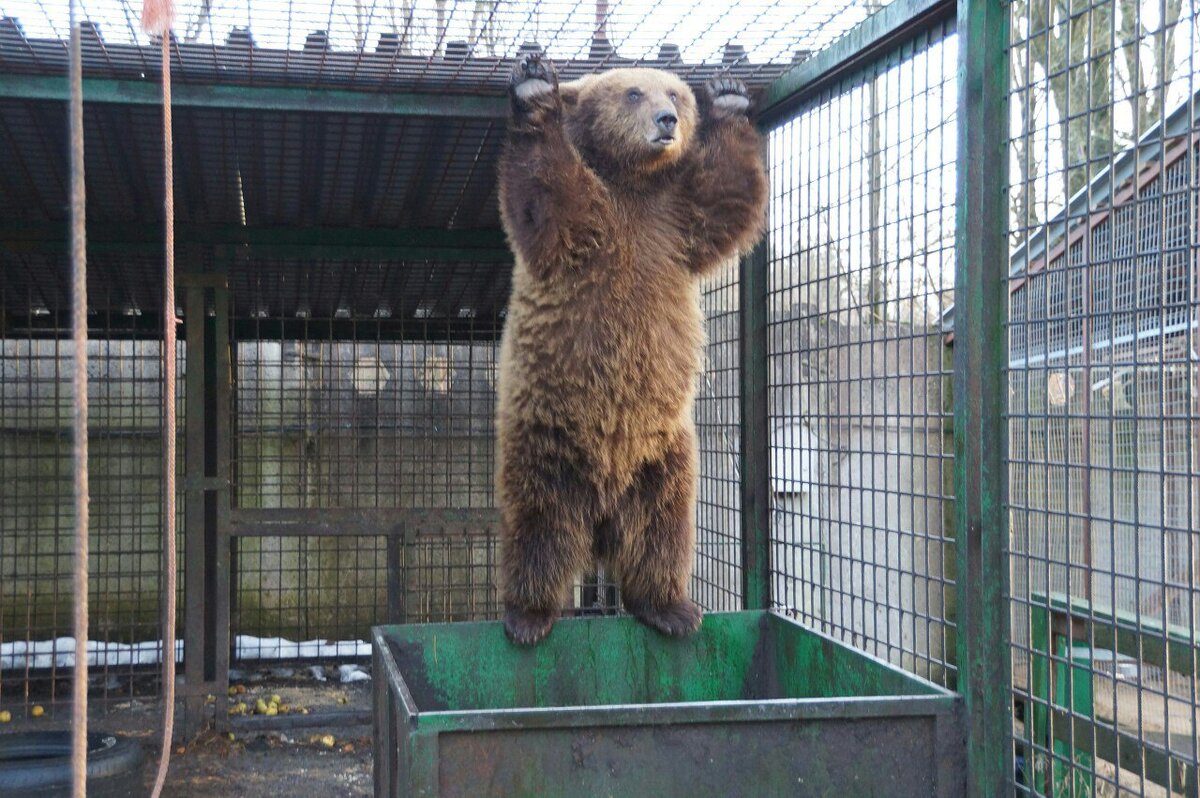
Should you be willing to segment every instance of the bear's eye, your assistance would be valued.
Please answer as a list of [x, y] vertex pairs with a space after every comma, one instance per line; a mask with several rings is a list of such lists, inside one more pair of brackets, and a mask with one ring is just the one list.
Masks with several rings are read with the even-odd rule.
[[671, 92], [669, 95], [670, 100], [674, 103], [678, 102], [678, 96], [676, 92]]
[[630, 102], [638, 102], [642, 97], [642, 93], [637, 89], [632, 89], [627, 92], [627, 97]]

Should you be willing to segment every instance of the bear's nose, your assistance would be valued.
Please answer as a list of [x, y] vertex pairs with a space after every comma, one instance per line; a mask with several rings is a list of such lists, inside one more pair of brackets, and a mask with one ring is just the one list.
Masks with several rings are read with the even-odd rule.
[[678, 120], [674, 113], [670, 111], [660, 111], [654, 118], [654, 120], [661, 131], [665, 134], [669, 134], [673, 133]]

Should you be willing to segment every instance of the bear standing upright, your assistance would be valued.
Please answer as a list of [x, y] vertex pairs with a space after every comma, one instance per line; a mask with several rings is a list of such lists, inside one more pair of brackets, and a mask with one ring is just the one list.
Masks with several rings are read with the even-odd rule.
[[501, 577], [507, 635], [518, 644], [535, 644], [549, 633], [575, 576], [599, 560], [621, 587], [625, 608], [642, 622], [668, 635], [690, 635], [701, 623], [700, 609], [687, 597], [695, 545], [694, 512], [697, 473], [693, 402], [705, 341], [698, 280], [754, 245], [764, 230], [767, 189], [760, 137], [746, 116], [750, 100], [741, 82], [719, 78], [697, 95], [672, 73], [649, 69], [617, 69], [560, 85], [551, 66], [535, 54], [518, 62], [511, 81], [512, 116], [500, 173], [501, 214], [516, 259], [499, 364], [497, 493], [502, 525]]

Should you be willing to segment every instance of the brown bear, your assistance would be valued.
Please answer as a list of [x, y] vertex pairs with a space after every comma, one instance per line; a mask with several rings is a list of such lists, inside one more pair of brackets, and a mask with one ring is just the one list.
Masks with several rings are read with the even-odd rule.
[[501, 578], [507, 635], [516, 643], [532, 645], [548, 635], [575, 577], [598, 561], [620, 586], [625, 608], [644, 623], [668, 635], [686, 635], [698, 629], [702, 616], [687, 591], [694, 558], [694, 510], [697, 472], [693, 401], [703, 354], [704, 332], [698, 280], [753, 246], [764, 231], [767, 185], [760, 137], [746, 116], [750, 100], [741, 82], [720, 78], [696, 95], [674, 74], [650, 69], [617, 69], [559, 85], [552, 67], [535, 54], [518, 62], [511, 81], [512, 118], [500, 172], [501, 213], [516, 262], [499, 363], [497, 494], [502, 526]]

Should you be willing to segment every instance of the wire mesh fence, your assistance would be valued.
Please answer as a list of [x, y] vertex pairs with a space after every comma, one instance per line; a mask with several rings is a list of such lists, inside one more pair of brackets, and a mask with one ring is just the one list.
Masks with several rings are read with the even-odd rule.
[[699, 478], [696, 515], [696, 559], [692, 589], [692, 598], [707, 611], [726, 611], [742, 609], [740, 434], [740, 294], [737, 268], [729, 267], [709, 279], [702, 294], [702, 305], [707, 321], [707, 342], [704, 367], [695, 404], [695, 416], [699, 453]]
[[[1200, 18], [1184, 0], [1010, 0], [1007, 442], [1014, 792], [1057, 796], [1196, 795], [1199, 783], [1200, 427], [1197, 339], [1200, 257]], [[185, 185], [181, 234], [196, 272], [226, 269], [233, 303], [229, 419], [232, 661], [308, 657], [302, 641], [333, 641], [316, 655], [357, 659], [371, 624], [496, 618], [497, 532], [493, 493], [495, 376], [508, 262], [498, 235], [492, 165], [504, 134], [499, 117], [369, 119], [353, 113], [193, 107], [180, 116]], [[768, 137], [771, 194], [766, 296], [771, 595], [773, 608], [916, 674], [963, 689], [955, 660], [956, 542], [951, 379], [955, 374], [953, 317], [959, 44], [955, 23], [941, 17], [873, 52], [870, 62], [817, 78]], [[247, 2], [183, 4], [177, 54], [181, 83], [306, 84], [501, 95], [510, 56], [536, 43], [574, 75], [632, 62], [670, 67], [693, 79], [728, 70], [760, 87], [882, 5], [756, 2], [729, 9], [690, 3], [403, 2], [293, 4], [277, 19]], [[61, 214], [52, 159], [60, 121], [46, 97], [0, 96], [0, 148], [20, 168], [0, 178], [0, 209], [22, 223], [0, 233], [0, 300], [0, 708], [61, 703], [69, 668], [70, 357], [54, 239]], [[157, 691], [161, 497], [160, 349], [153, 318], [157, 245], [139, 230], [154, 220], [150, 138], [118, 136], [126, 121], [149, 130], [153, 115], [109, 98], [89, 109], [91, 180], [110, 201], [97, 209], [95, 289], [114, 295], [92, 315], [93, 691], [104, 698]], [[732, 268], [703, 287], [708, 343], [695, 408], [700, 454], [694, 598], [709, 611], [743, 604], [743, 286]], [[18, 77], [60, 70], [65, 22], [43, 4], [7, 3], [0, 21], [0, 70]], [[90, 78], [154, 74], [134, 20], [108, 1], [92, 4], [84, 49]], [[600, 574], [576, 584], [572, 610], [612, 613], [620, 598]]]
[[[67, 321], [48, 311], [36, 313], [37, 328], [9, 329], [0, 341], [0, 707], [20, 717], [39, 703], [52, 714], [56, 706], [69, 701], [74, 647], [72, 635], [72, 461], [70, 423], [74, 402], [71, 381], [73, 344], [54, 335]], [[89, 319], [89, 419], [91, 492], [90, 623], [89, 627], [90, 697], [105, 704], [134, 695], [154, 695], [159, 691], [158, 665], [161, 661], [162, 485], [161, 343], [140, 339], [122, 330], [125, 321], [94, 314]], [[178, 354], [180, 387], [187, 367], [182, 342]], [[184, 450], [182, 401], [179, 414], [179, 450]]]
[[1013, 693], [1021, 716], [1015, 730], [1018, 792], [1061, 796], [1194, 794], [1197, 789], [1197, 617], [1200, 612], [1196, 350], [1200, 128], [1197, 61], [1200, 27], [1195, 7], [1185, 3], [1063, 3], [1033, 0], [1011, 3], [1013, 39], [1010, 96], [1012, 109], [1009, 316], [1009, 415]]
[[[482, 0], [470, 3], [447, 3], [436, 0], [386, 0], [367, 3], [344, 0], [301, 0], [284, 5], [243, 1], [216, 4], [199, 1], [179, 3], [175, 73], [182, 84], [223, 73], [223, 79], [260, 85], [286, 81], [300, 75], [324, 83], [350, 83], [377, 87], [398, 83], [420, 89], [470, 92], [504, 86], [508, 70], [498, 62], [535, 43], [557, 61], [589, 64], [586, 71], [627, 64], [670, 65], [701, 78], [716, 68], [755, 81], [771, 80], [796, 58], [820, 49], [883, 5], [825, 0], [792, 4], [769, 0], [740, 3], [733, 22], [728, 8], [717, 4], [665, 0], [650, 4], [604, 0], [595, 4], [569, 0]], [[156, 73], [155, 57], [137, 19], [120, 0], [93, 0], [82, 7], [85, 17], [84, 66], [119, 73]], [[64, 40], [68, 25], [65, 9], [16, 0], [3, 7], [12, 38]], [[40, 67], [59, 67], [66, 56], [50, 47], [34, 47], [27, 53]]]
[[861, 71], [811, 95], [793, 118], [771, 131], [769, 144], [772, 187], [768, 297], [772, 518], [772, 603], [803, 621], [933, 680], [949, 683], [953, 673], [952, 630], [947, 601], [953, 586], [951, 353], [942, 337], [941, 318], [952, 302], [954, 257], [956, 41], [953, 22], [940, 22]]
[[[346, 312], [341, 329], [306, 316], [288, 327], [261, 312], [254, 301], [242, 301], [254, 314], [236, 314], [233, 424], [234, 518], [251, 524], [234, 528], [232, 632], [239, 641], [236, 658], [253, 659], [269, 655], [253, 643], [260, 638], [345, 640], [350, 656], [363, 656], [355, 641], [365, 640], [373, 623], [491, 618], [496, 614], [494, 571], [496, 539], [493, 494], [495, 381], [499, 319], [465, 316], [451, 334], [429, 313], [426, 319], [355, 317]], [[460, 523], [449, 523], [437, 510], [476, 511]]]

